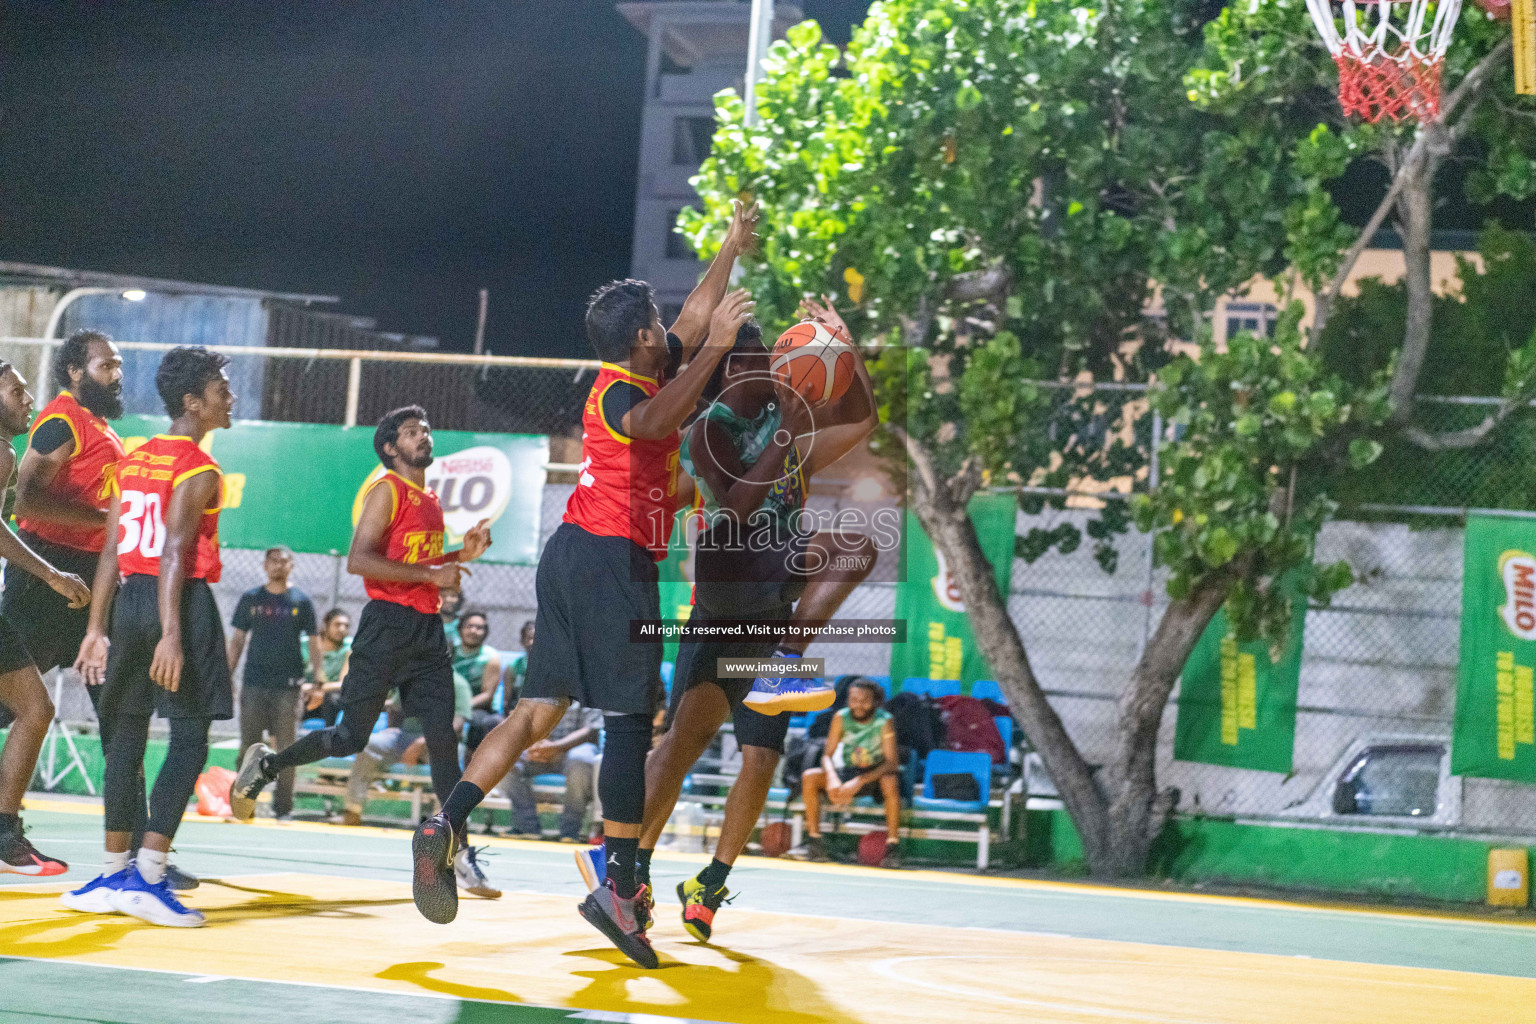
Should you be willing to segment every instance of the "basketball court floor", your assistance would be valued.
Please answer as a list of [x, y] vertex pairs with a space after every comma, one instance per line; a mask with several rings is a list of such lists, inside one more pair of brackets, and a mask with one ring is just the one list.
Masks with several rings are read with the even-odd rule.
[[[0, 876], [0, 1020], [132, 1022], [558, 1021], [716, 1022], [1142, 1022], [1146, 1024], [1254, 1024], [1258, 1022], [1508, 1022], [1536, 1019], [1536, 925], [1528, 919], [1358, 909], [917, 870], [899, 872], [745, 858], [731, 878], [736, 901], [721, 910], [714, 945], [693, 942], [679, 924], [673, 888], [707, 860], [701, 855], [658, 853], [653, 869], [661, 895], [653, 938], [664, 966], [655, 972], [634, 967], [574, 913], [584, 891], [566, 846], [490, 839], [486, 871], [506, 892], [501, 901], [463, 900], [457, 923], [438, 927], [422, 920], [411, 905], [408, 831], [297, 823], [224, 824], [191, 820], [178, 837], [176, 860], [205, 880], [188, 902], [209, 915], [202, 930], [164, 929], [126, 918], [75, 915], [60, 906], [55, 895], [67, 886]], [[94, 874], [100, 857], [101, 815], [93, 803], [33, 798], [26, 816], [39, 847], [72, 860], [69, 887]]]

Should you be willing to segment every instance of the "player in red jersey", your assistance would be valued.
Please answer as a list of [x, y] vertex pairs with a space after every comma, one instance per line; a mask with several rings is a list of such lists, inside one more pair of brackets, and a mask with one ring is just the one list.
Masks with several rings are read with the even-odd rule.
[[[19, 813], [21, 798], [31, 778], [39, 751], [55, 711], [24, 635], [11, 616], [11, 607], [0, 613], [0, 705], [14, 717], [0, 756], [0, 871], [33, 876], [54, 876], [67, 870], [66, 862], [40, 854], [25, 837]], [[22, 571], [59, 596], [60, 604], [71, 610], [84, 608], [91, 597], [85, 581], [78, 576], [53, 566], [6, 525], [0, 522], [0, 555], [7, 560], [7, 587], [17, 584]], [[10, 364], [0, 359], [0, 462], [0, 493], [9, 483], [16, 464], [11, 440], [26, 430], [34, 402], [23, 380]]]
[[[130, 453], [118, 467], [114, 489], [119, 499], [108, 510], [105, 545], [97, 566], [90, 619], [77, 664], [89, 685], [102, 685], [101, 717], [111, 725], [104, 780], [106, 864], [102, 875], [62, 898], [67, 908], [89, 912], [121, 912], [166, 926], [197, 927], [204, 916], [180, 903], [165, 880], [167, 852], [207, 758], [209, 723], [233, 717], [232, 689], [221, 619], [210, 587], [222, 574], [217, 524], [223, 497], [220, 465], [200, 447], [211, 430], [230, 427], [234, 400], [225, 371], [228, 359], [198, 346], [168, 351], [156, 373], [156, 386], [171, 418], [170, 433], [154, 437]], [[137, 858], [128, 860], [151, 715], [158, 713], [170, 722], [167, 754], [151, 792], [148, 826]]]
[[752, 243], [756, 208], [739, 205], [720, 251], [670, 332], [686, 368], [664, 383], [669, 347], [649, 285], [636, 281], [615, 282], [600, 288], [588, 306], [587, 336], [604, 362], [583, 412], [583, 460], [564, 520], [542, 552], [536, 579], [538, 642], [530, 654], [522, 696], [512, 713], [482, 743], [442, 811], [419, 826], [413, 844], [415, 901], [423, 915], [440, 924], [452, 920], [458, 907], [448, 864], [470, 813], [530, 745], [548, 735], [573, 699], [605, 712], [605, 754], [599, 785], [609, 854], [608, 885], [591, 894], [579, 911], [634, 961], [650, 968], [659, 964], [644, 934], [648, 918], [647, 890], [635, 881], [636, 854], [644, 811], [645, 759], [650, 748], [653, 684], [659, 679], [661, 646], [630, 641], [630, 622], [660, 618], [657, 561], [664, 557], [677, 505], [679, 431], [753, 306], [745, 291], [725, 294], [734, 259]]
[[[348, 571], [363, 576], [370, 601], [363, 609], [340, 694], [341, 717], [335, 726], [312, 732], [276, 754], [260, 742], [248, 749], [229, 794], [236, 818], [252, 818], [258, 794], [284, 770], [330, 757], [345, 757], [363, 750], [392, 689], [399, 688], [406, 713], [420, 721], [429, 756], [434, 789], [443, 801], [459, 781], [458, 738], [454, 728], [454, 691], [450, 650], [439, 613], [442, 590], [460, 590], [462, 564], [479, 557], [491, 546], [488, 520], [483, 520], [466, 534], [461, 550], [444, 555], [444, 516], [437, 495], [426, 487], [426, 471], [433, 461], [432, 433], [426, 412], [417, 405], [388, 412], [376, 429], [374, 446], [385, 471], [367, 491], [349, 552]], [[455, 860], [457, 883], [477, 895], [498, 898], [475, 862], [474, 850], [465, 846]]]

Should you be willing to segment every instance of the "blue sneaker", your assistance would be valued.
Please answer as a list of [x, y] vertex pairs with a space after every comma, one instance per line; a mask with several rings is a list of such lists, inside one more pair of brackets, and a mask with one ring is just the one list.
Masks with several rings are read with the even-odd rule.
[[201, 927], [205, 922], [204, 915], [181, 904], [165, 880], [152, 884], [147, 882], [134, 865], [129, 869], [127, 878], [111, 896], [112, 903], [116, 910], [154, 924], [171, 927]]
[[[821, 679], [805, 677], [788, 677], [778, 678], [758, 677], [753, 682], [751, 690], [744, 699], [744, 703], [761, 714], [801, 713], [822, 711], [832, 706], [836, 698], [835, 687]], [[776, 659], [797, 658], [801, 655], [780, 651], [773, 654]]]
[[606, 882], [606, 844], [597, 844], [573, 851], [576, 865], [589, 891], [594, 892]]
[[112, 895], [125, 883], [131, 870], [126, 868], [111, 875], [99, 875], [79, 888], [61, 895], [61, 902], [66, 908], [83, 913], [110, 914], [118, 912], [111, 899]]

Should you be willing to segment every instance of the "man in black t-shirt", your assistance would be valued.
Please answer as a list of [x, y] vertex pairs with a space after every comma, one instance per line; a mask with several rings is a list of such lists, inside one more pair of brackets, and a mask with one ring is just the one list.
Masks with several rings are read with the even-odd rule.
[[[307, 594], [287, 583], [293, 568], [293, 553], [285, 547], [274, 547], [265, 552], [264, 568], [268, 576], [268, 583], [242, 594], [233, 617], [227, 657], [232, 674], [244, 650], [247, 654], [240, 699], [241, 753], [267, 735], [274, 747], [281, 750], [294, 742], [301, 709], [301, 687], [306, 680], [302, 636], [308, 635], [309, 681], [325, 679], [314, 606]], [[280, 774], [273, 796], [274, 815], [286, 819], [292, 812], [294, 778], [291, 770]]]

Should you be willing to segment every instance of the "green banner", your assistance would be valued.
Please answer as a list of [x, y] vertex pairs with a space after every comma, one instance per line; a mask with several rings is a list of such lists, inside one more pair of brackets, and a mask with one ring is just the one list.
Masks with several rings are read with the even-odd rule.
[[[974, 640], [964, 603], [941, 555], [924, 532], [916, 516], [909, 510], [905, 515], [903, 542], [904, 581], [898, 586], [895, 619], [907, 621], [907, 643], [891, 645], [890, 673], [894, 689], [907, 677], [960, 680], [964, 684], [993, 677]], [[994, 567], [998, 589], [1006, 597], [1010, 586], [1017, 506], [1012, 494], [988, 494], [975, 496], [967, 508], [983, 553]]]
[[1461, 637], [1451, 770], [1453, 774], [1536, 783], [1536, 703], [1533, 699], [1533, 670], [1536, 666], [1536, 525], [1536, 520], [1471, 514], [1465, 530]]
[[[203, 443], [224, 471], [224, 508], [220, 518], [220, 540], [225, 547], [257, 549], [283, 544], [298, 552], [323, 553], [347, 551], [365, 485], [383, 472], [372, 446], [373, 428], [236, 420], [231, 429], [212, 431]], [[542, 493], [549, 443], [545, 436], [445, 431], [434, 431], [435, 461], [427, 471], [428, 483], [443, 503], [448, 547], [457, 547], [466, 531], [482, 518], [491, 519], [493, 544], [483, 561], [529, 565], [537, 562]], [[169, 426], [164, 417], [126, 416], [112, 423], [129, 451]]]
[[1292, 595], [1292, 623], [1278, 659], [1272, 659], [1270, 645], [1261, 641], [1239, 644], [1224, 610], [1218, 611], [1189, 658], [1181, 678], [1174, 748], [1174, 759], [1283, 773], [1292, 771], [1299, 681], [1307, 605], [1305, 595], [1297, 588]]

